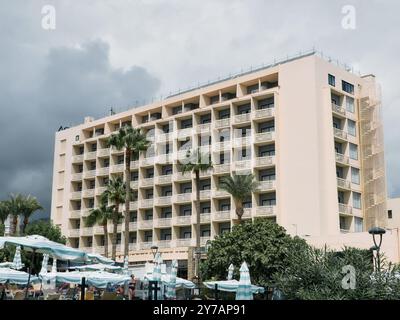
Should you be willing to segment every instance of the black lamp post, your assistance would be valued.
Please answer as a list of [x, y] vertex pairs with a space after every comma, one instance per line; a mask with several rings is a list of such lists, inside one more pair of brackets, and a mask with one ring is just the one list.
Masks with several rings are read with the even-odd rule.
[[153, 254], [154, 259], [158, 251], [158, 246], [155, 246], [155, 245], [151, 247], [151, 250]]
[[[378, 227], [373, 227], [368, 231], [373, 237], [374, 247], [373, 247], [370, 249], [376, 250], [377, 254], [376, 255], [376, 263], [377, 269], [380, 273], [380, 250], [382, 242], [383, 234], [387, 233], [386, 232], [385, 229]], [[377, 242], [376, 237], [378, 237], [379, 235], [379, 243]]]

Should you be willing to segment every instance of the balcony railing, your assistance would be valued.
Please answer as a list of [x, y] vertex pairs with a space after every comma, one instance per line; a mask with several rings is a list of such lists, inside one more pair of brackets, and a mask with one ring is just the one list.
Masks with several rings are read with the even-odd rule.
[[259, 157], [255, 158], [255, 166], [270, 166], [274, 164], [275, 158], [274, 156], [262, 156], [264, 157]]
[[116, 164], [118, 165], [113, 165], [111, 168], [111, 172], [114, 173], [122, 173], [124, 170], [124, 164]]
[[86, 160], [92, 160], [96, 159], [97, 153], [98, 152], [95, 151], [91, 152], [85, 153], [84, 158]]
[[250, 146], [251, 144], [251, 136], [247, 136], [245, 137], [238, 137], [234, 139], [234, 147]]
[[145, 179], [141, 179], [140, 182], [141, 187], [146, 187], [155, 185], [154, 184], [154, 178], [143, 178]]
[[150, 199], [142, 199], [140, 202], [140, 207], [147, 208], [148, 208], [152, 207], [154, 203], [154, 199], [152, 198]]
[[160, 248], [170, 248], [172, 243], [172, 241], [170, 240], [160, 240], [157, 242], [157, 246]]
[[191, 136], [193, 131], [193, 128], [184, 128], [186, 129], [182, 129], [178, 130], [178, 137], [182, 138]]
[[219, 189], [217, 189], [214, 193], [214, 197], [229, 197], [230, 195], [227, 191]]
[[85, 198], [93, 198], [95, 194], [95, 189], [86, 189], [88, 190], [84, 190], [82, 193], [82, 196]]
[[344, 214], [346, 214], [351, 215], [352, 213], [352, 207], [348, 205], [340, 203], [339, 204], [339, 213]]
[[205, 246], [207, 242], [207, 241], [211, 240], [211, 237], [200, 237], [200, 244], [201, 246]]
[[186, 180], [190, 180], [191, 178], [191, 172], [187, 172], [184, 174], [181, 172], [177, 172], [175, 175], [175, 179], [179, 181]]
[[157, 176], [156, 179], [156, 183], [159, 184], [168, 184], [172, 182], [172, 174], [168, 174], [170, 175], [165, 175]]
[[72, 210], [74, 211], [70, 211], [70, 218], [75, 219], [79, 219], [81, 216], [81, 210]]
[[234, 122], [237, 124], [248, 122], [251, 120], [251, 113], [244, 113], [246, 114], [235, 115], [234, 118]]
[[143, 220], [139, 222], [139, 228], [142, 229], [149, 229], [153, 228], [153, 220]]
[[110, 168], [109, 170], [109, 167], [101, 167], [103, 168], [98, 168], [97, 171], [97, 175], [100, 176], [108, 176]]
[[138, 247], [136, 243], [129, 243], [128, 247], [129, 249], [129, 251], [136, 251]]
[[239, 160], [235, 162], [234, 161], [235, 166], [235, 170], [247, 170], [251, 169], [252, 161], [250, 160]]
[[153, 155], [152, 157], [148, 157], [141, 160], [140, 163], [141, 166], [149, 166], [154, 165], [155, 161], [155, 157]]
[[344, 116], [346, 115], [346, 110], [342, 107], [338, 105], [337, 105], [334, 103], [332, 103], [332, 111], [334, 111], [334, 112]]
[[217, 128], [229, 127], [230, 125], [230, 120], [232, 119], [228, 118], [224, 118], [226, 119], [220, 119], [215, 121], [214, 123], [214, 127]]
[[129, 230], [132, 231], [136, 231], [137, 229], [137, 222], [129, 222]]
[[192, 200], [192, 193], [183, 193], [181, 194], [177, 194], [176, 197], [176, 202], [188, 202]]
[[212, 173], [213, 172], [212, 169], [207, 169], [209, 170], [201, 171], [200, 172], [200, 177], [209, 177]]
[[130, 164], [130, 168], [133, 169], [137, 169], [139, 166], [139, 161], [137, 160], [133, 161], [131, 161]]
[[74, 191], [76, 192], [72, 192], [71, 195], [71, 199], [74, 200], [80, 200], [82, 196], [82, 192], [80, 191]]
[[200, 199], [202, 200], [209, 199], [211, 196], [211, 190], [201, 190], [200, 193]]
[[191, 246], [193, 242], [191, 238], [189, 239], [177, 239], [176, 242], [176, 247], [186, 247]]
[[258, 189], [261, 191], [267, 191], [274, 190], [275, 188], [275, 180], [271, 180], [267, 181], [259, 181]]
[[174, 217], [174, 224], [179, 225], [188, 225], [192, 223], [192, 216], [190, 215], [186, 215], [188, 216], [180, 216]]
[[170, 133], [160, 133], [162, 134], [158, 134], [157, 139], [158, 142], [164, 142], [172, 140], [172, 134]]
[[269, 132], [267, 132], [257, 133], [255, 136], [255, 141], [256, 143], [263, 142], [269, 142], [274, 140], [275, 138], [275, 132], [273, 131]]
[[83, 162], [84, 156], [83, 154], [79, 155], [76, 155], [72, 157], [72, 162], [74, 163], [78, 163]]
[[205, 214], [200, 214], [200, 222], [202, 223], [206, 223], [211, 221], [211, 214], [209, 213], [203, 213]]
[[214, 165], [213, 167], [214, 173], [218, 173], [216, 174], [222, 173], [226, 173], [230, 172], [230, 163], [224, 163], [226, 164], [222, 164]]
[[156, 205], [171, 205], [172, 203], [172, 196], [164, 196], [156, 198], [156, 202], [155, 200]]
[[72, 173], [71, 180], [74, 181], [78, 181], [82, 180], [83, 174], [84, 173], [74, 173], [73, 175]]
[[100, 235], [98, 234], [102, 235], [104, 234], [104, 230], [103, 226], [96, 226], [92, 228], [94, 229], [93, 230], [94, 234]]
[[68, 235], [69, 237], [73, 237], [75, 238], [80, 236], [80, 229], [69, 229], [68, 231]]
[[91, 227], [87, 228], [81, 228], [80, 231], [80, 235], [83, 236], [92, 236], [93, 234], [93, 228]]
[[103, 149], [99, 149], [97, 150], [97, 154], [100, 158], [101, 157], [109, 156], [110, 152], [110, 148], [104, 148]]
[[150, 249], [153, 245], [153, 242], [142, 242], [140, 243], [139, 244], [139, 248], [142, 250]]
[[197, 128], [197, 133], [199, 133], [210, 132], [211, 128], [211, 123], [204, 123], [206, 124], [201, 124], [197, 125], [196, 130]]
[[136, 210], [138, 207], [138, 202], [136, 201], [130, 201], [129, 206], [130, 210]]
[[271, 117], [274, 115], [274, 108], [268, 108], [264, 109], [260, 109], [255, 111], [255, 119], [259, 119]]
[[347, 133], [344, 131], [337, 128], [334, 128], [334, 136], [340, 139], [345, 140], [347, 139]]
[[213, 143], [213, 147], [214, 151], [220, 151], [229, 150], [231, 147], [231, 142], [232, 141], [228, 140], [223, 142], [218, 142], [214, 144]]
[[170, 227], [172, 222], [172, 218], [160, 218], [155, 220], [155, 226], [160, 228], [163, 227]]
[[89, 216], [90, 213], [93, 208], [88, 208], [81, 210], [81, 213], [82, 217], [86, 217]]
[[231, 216], [231, 210], [226, 210], [228, 211], [219, 211], [215, 212], [213, 216], [213, 220], [217, 221], [224, 220], [230, 220]]
[[136, 180], [137, 181], [131, 181], [130, 183], [130, 187], [133, 189], [137, 189], [139, 184], [140, 183]]
[[351, 184], [350, 181], [346, 180], [347, 179], [339, 178], [338, 176], [337, 181], [338, 187], [344, 189], [349, 189], [351, 188]]
[[83, 173], [83, 177], [86, 178], [94, 178], [96, 175], [96, 170], [89, 170], [91, 171], [86, 171]]
[[255, 216], [265, 216], [274, 215], [275, 213], [275, 206], [257, 206], [255, 212]]
[[349, 164], [349, 158], [343, 154], [339, 153], [335, 153], [336, 161], [344, 164]]

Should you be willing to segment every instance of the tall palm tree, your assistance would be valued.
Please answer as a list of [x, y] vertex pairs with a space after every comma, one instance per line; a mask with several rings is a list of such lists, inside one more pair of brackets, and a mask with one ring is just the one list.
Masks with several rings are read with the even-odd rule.
[[114, 207], [108, 205], [107, 193], [102, 193], [101, 199], [99, 207], [94, 209], [90, 210], [89, 214], [84, 220], [85, 224], [89, 227], [93, 227], [96, 223], [103, 227], [104, 235], [104, 256], [108, 258], [108, 233], [107, 224], [109, 219], [110, 221], [113, 217]]
[[125, 199], [124, 231], [124, 255], [128, 257], [129, 251], [129, 233], [130, 211], [129, 204], [131, 196], [130, 187], [131, 176], [130, 172], [130, 168], [131, 156], [135, 159], [139, 158], [140, 153], [146, 151], [150, 145], [150, 141], [146, 140], [146, 136], [140, 129], [136, 129], [129, 125], [127, 125], [120, 128], [118, 133], [110, 136], [108, 140], [108, 144], [115, 147], [118, 151], [119, 150], [125, 149], [125, 188], [126, 192]]
[[243, 205], [243, 201], [253, 194], [257, 189], [259, 184], [254, 178], [254, 174], [236, 174], [236, 173], [231, 176], [222, 178], [218, 188], [226, 191], [231, 194], [235, 203], [236, 210], [236, 214], [238, 217], [239, 223], [241, 223], [244, 212]]
[[9, 215], [9, 210], [7, 201], [0, 201], [0, 223], [4, 225]]
[[16, 235], [17, 231], [18, 219], [19, 216], [22, 212], [22, 208], [24, 201], [24, 197], [20, 194], [11, 194], [8, 200], [6, 200], [8, 209], [9, 209], [9, 213], [12, 217], [11, 228], [10, 232], [12, 235]]
[[116, 177], [118, 178], [111, 179], [108, 184], [106, 190], [104, 194], [108, 201], [113, 204], [114, 208], [112, 216], [113, 227], [112, 238], [111, 237], [112, 245], [112, 250], [111, 257], [114, 261], [116, 257], [116, 249], [117, 231], [118, 225], [121, 215], [119, 209], [120, 204], [124, 202], [126, 194], [125, 186], [121, 177]]
[[195, 224], [196, 235], [195, 274], [196, 280], [200, 283], [199, 275], [200, 253], [200, 189], [200, 172], [204, 172], [212, 168], [213, 166], [210, 158], [210, 154], [201, 153], [199, 148], [192, 153], [189, 151], [184, 162], [181, 163], [182, 167], [182, 173], [190, 172], [194, 172], [195, 176], [196, 196], [195, 206], [196, 214], [196, 226]]
[[22, 230], [24, 234], [25, 232], [26, 226], [28, 225], [30, 216], [39, 210], [43, 210], [43, 208], [35, 197], [29, 195], [25, 197], [24, 196], [21, 205], [21, 212], [20, 212], [23, 218], [23, 228]]

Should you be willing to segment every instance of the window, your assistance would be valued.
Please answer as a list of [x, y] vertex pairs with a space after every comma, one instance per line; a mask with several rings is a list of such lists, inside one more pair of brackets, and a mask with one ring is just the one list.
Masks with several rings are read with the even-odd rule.
[[230, 118], [230, 109], [223, 109], [225, 110], [220, 110], [219, 113], [219, 119], [225, 119]]
[[392, 219], [393, 215], [392, 214], [392, 210], [388, 210], [388, 219]]
[[354, 219], [355, 225], [355, 232], [363, 232], [363, 219], [358, 217], [355, 217], [355, 221]]
[[351, 159], [356, 160], [358, 160], [358, 146], [354, 144], [350, 143], [349, 145], [350, 147], [349, 154]]
[[356, 168], [353, 168], [352, 166], [351, 171], [351, 179], [352, 183], [356, 184], [360, 184], [360, 170]]
[[342, 81], [342, 90], [348, 93], [353, 94], [354, 94], [354, 85], [349, 83], [345, 81]]
[[354, 103], [354, 99], [350, 97], [346, 97], [346, 110], [349, 112], [353, 113], [355, 112]]
[[330, 74], [328, 74], [328, 81], [329, 85], [334, 86], [335, 86], [335, 76], [334, 76]]
[[220, 209], [220, 211], [229, 211], [230, 209], [230, 204], [221, 204]]
[[353, 207], [357, 209], [361, 209], [361, 194], [356, 192], [353, 192]]
[[183, 238], [186, 239], [190, 239], [192, 237], [191, 232], [192, 231], [185, 231], [183, 234]]
[[208, 207], [204, 206], [205, 207], [202, 207], [201, 213], [206, 213], [204, 214], [209, 213], [211, 212], [209, 205]]
[[348, 119], [347, 126], [348, 130], [348, 134], [353, 135], [351, 136], [356, 136], [356, 122], [352, 120]]
[[203, 230], [201, 233], [201, 237], [210, 237], [211, 233], [210, 230]]
[[75, 141], [79, 141], [80, 137], [81, 136], [77, 135], [75, 137]]

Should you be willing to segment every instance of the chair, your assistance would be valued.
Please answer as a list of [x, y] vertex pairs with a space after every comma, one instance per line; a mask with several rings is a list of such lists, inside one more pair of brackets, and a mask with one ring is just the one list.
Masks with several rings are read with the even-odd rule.
[[49, 293], [46, 298], [45, 300], [59, 300], [60, 298], [60, 294], [56, 293], [52, 293], [52, 294]]
[[25, 292], [23, 291], [16, 291], [14, 294], [14, 300], [24, 300], [25, 298]]
[[94, 292], [90, 291], [87, 291], [85, 294], [85, 300], [94, 300]]
[[104, 292], [101, 297], [101, 300], [116, 300], [117, 296], [118, 295], [114, 292]]

